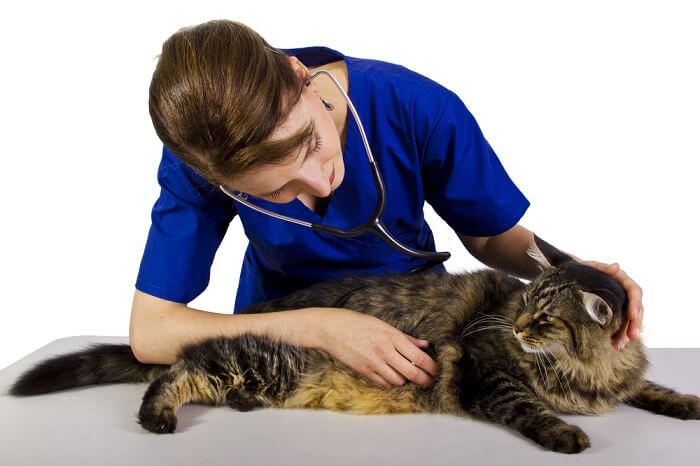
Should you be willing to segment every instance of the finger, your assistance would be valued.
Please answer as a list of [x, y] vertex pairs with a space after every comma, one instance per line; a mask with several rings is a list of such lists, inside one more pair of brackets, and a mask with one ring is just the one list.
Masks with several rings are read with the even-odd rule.
[[392, 386], [383, 378], [374, 371], [364, 376], [368, 379], [373, 382], [377, 385], [384, 388], [388, 388]]
[[613, 337], [613, 345], [618, 349], [622, 349], [629, 342], [629, 338], [627, 336], [627, 332], [630, 321], [626, 320], [624, 324], [622, 325], [620, 329]]
[[603, 272], [613, 276], [620, 270], [620, 265], [616, 262], [611, 264], [600, 263], [594, 268], [596, 268]]
[[374, 369], [379, 375], [384, 380], [391, 385], [398, 386], [405, 385], [406, 379], [401, 373], [397, 372], [394, 368], [384, 362]]
[[641, 327], [643, 312], [643, 306], [640, 310], [639, 318], [633, 319], [630, 323], [627, 335], [630, 339], [630, 340], [634, 340], [638, 339], [641, 331]]
[[631, 278], [627, 274], [624, 270], [620, 269], [613, 275], [623, 287], [625, 289], [628, 299], [628, 305], [626, 311], [629, 319], [638, 319], [637, 310], [642, 308], [642, 295], [643, 293], [641, 287]]
[[607, 264], [596, 261], [585, 261], [584, 263], [612, 275], [624, 288], [628, 298], [628, 305], [625, 311], [627, 317], [627, 321], [623, 327], [613, 336], [613, 345], [617, 347], [621, 345], [623, 348], [629, 341], [638, 339], [641, 325], [642, 299], [642, 292], [641, 288], [634, 280], [629, 277], [625, 271], [621, 269], [618, 263]]
[[407, 379], [415, 383], [423, 385], [429, 385], [433, 379], [428, 374], [397, 351], [395, 351], [393, 356], [391, 356], [388, 362], [394, 369], [400, 373]]
[[611, 264], [604, 263], [596, 261], [584, 261], [583, 263], [599, 270], [614, 276], [620, 269], [619, 263], [616, 262]]
[[618, 263], [609, 264], [605, 264], [594, 261], [587, 261], [591, 265], [612, 275], [624, 288], [628, 298], [628, 305], [625, 311], [629, 320], [638, 319], [637, 312], [642, 306], [642, 292], [641, 288], [625, 271], [620, 268]]
[[612, 264], [603, 263], [598, 261], [591, 260], [587, 260], [582, 262], [582, 263], [603, 271], [607, 268]]
[[635, 320], [632, 320], [629, 326], [627, 333], [627, 337], [628, 337], [630, 341], [636, 340], [639, 338], [640, 332], [640, 326], [639, 321]]
[[396, 350], [406, 359], [410, 362], [412, 362], [419, 368], [434, 377], [438, 377], [440, 374], [440, 367], [429, 355], [420, 349], [402, 339], [398, 339], [395, 343]]
[[406, 334], [412, 341], [412, 342], [418, 346], [425, 347], [427, 347], [431, 344], [426, 340], [418, 339], [410, 335]]
[[626, 328], [627, 328], [625, 324], [629, 321], [629, 319], [625, 319], [621, 325], [611, 338], [612, 340], [617, 341], [615, 342], [624, 340], [623, 336], [624, 336], [626, 332]]

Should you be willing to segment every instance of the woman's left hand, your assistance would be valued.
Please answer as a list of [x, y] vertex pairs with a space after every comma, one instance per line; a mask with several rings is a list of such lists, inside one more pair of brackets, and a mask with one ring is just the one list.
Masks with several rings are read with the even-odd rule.
[[637, 283], [633, 280], [620, 268], [618, 263], [608, 264], [595, 261], [580, 261], [583, 263], [613, 276], [621, 285], [626, 290], [628, 301], [628, 306], [626, 310], [627, 319], [618, 332], [613, 335], [612, 343], [620, 351], [631, 340], [637, 340], [639, 337], [641, 324], [643, 317], [642, 290]]

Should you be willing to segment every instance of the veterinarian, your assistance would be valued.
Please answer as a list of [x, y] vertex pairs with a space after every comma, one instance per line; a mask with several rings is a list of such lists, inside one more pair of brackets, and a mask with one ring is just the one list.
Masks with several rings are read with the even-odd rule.
[[[417, 339], [372, 316], [343, 308], [306, 308], [266, 314], [238, 314], [245, 306], [286, 295], [316, 282], [354, 274], [380, 274], [418, 270], [446, 270], [435, 253], [434, 237], [422, 214], [425, 200], [453, 228], [469, 252], [485, 265], [528, 280], [540, 273], [535, 262], [525, 252], [534, 234], [517, 223], [530, 203], [512, 181], [459, 96], [430, 79], [397, 64], [348, 56], [324, 46], [277, 50], [243, 23], [216, 20], [179, 30], [165, 42], [150, 86], [149, 109], [156, 132], [164, 144], [157, 177], [161, 190], [151, 214], [152, 221], [137, 278], [130, 325], [130, 340], [135, 355], [141, 362], [171, 364], [181, 346], [213, 336], [233, 336], [246, 332], [265, 334], [296, 345], [322, 349], [378, 385], [429, 384], [441, 369], [424, 350], [429, 342]], [[207, 288], [212, 260], [234, 216], [238, 215], [249, 240], [243, 261], [233, 316], [186, 306]], [[615, 277], [628, 293], [628, 321], [610, 343], [617, 346], [637, 338], [642, 319], [642, 289], [616, 264], [582, 261]], [[387, 196], [381, 221], [400, 247], [375, 232], [343, 237], [310, 228], [311, 224], [323, 224], [347, 230], [373, 217], [381, 191]], [[382, 175], [379, 189], [369, 161], [373, 158]], [[417, 257], [428, 251], [433, 259]]]

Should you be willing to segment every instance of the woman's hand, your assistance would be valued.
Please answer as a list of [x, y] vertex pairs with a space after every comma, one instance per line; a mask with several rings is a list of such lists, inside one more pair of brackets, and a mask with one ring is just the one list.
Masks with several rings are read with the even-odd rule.
[[623, 287], [627, 294], [628, 302], [628, 306], [626, 310], [627, 319], [618, 332], [613, 335], [612, 343], [620, 351], [631, 340], [637, 340], [639, 337], [641, 324], [643, 317], [642, 290], [637, 283], [633, 280], [620, 268], [618, 263], [608, 264], [595, 261], [580, 261], [584, 264], [588, 265], [613, 276]]
[[403, 385], [407, 379], [413, 382], [427, 386], [432, 383], [432, 376], [437, 377], [440, 372], [439, 365], [426, 353], [420, 348], [425, 348], [430, 344], [425, 340], [420, 340], [404, 333], [387, 323], [373, 316], [342, 308], [308, 308], [316, 313], [310, 322], [314, 322], [313, 331], [317, 332], [316, 337], [320, 343], [320, 349], [329, 353], [335, 358], [371, 381], [382, 387], [397, 386]]

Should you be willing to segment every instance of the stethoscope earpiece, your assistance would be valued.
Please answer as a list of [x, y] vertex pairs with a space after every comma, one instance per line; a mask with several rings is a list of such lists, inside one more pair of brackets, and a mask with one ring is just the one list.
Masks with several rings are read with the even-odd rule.
[[[329, 111], [334, 109], [334, 105], [329, 101], [326, 100], [319, 96], [320, 99], [324, 105]], [[307, 87], [311, 84], [311, 80], [309, 79], [305, 81], [304, 85]]]

